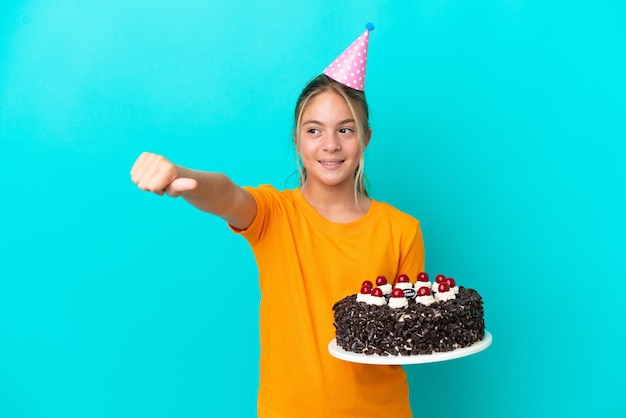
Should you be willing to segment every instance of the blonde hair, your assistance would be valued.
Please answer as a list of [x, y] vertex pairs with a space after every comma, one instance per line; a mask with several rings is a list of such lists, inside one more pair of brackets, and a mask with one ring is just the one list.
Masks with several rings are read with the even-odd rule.
[[355, 171], [355, 199], [359, 195], [368, 197], [368, 193], [366, 187], [366, 179], [364, 171], [364, 153], [366, 146], [371, 134], [371, 130], [369, 126], [369, 111], [364, 92], [353, 89], [336, 81], [324, 74], [321, 74], [310, 81], [305, 87], [298, 98], [295, 109], [295, 124], [293, 134], [295, 143], [297, 167], [300, 175], [300, 187], [304, 184], [307, 178], [306, 168], [302, 164], [297, 152], [300, 139], [300, 126], [303, 113], [309, 101], [314, 97], [326, 91], [331, 91], [343, 97], [352, 114], [355, 121], [360, 150], [360, 161]]

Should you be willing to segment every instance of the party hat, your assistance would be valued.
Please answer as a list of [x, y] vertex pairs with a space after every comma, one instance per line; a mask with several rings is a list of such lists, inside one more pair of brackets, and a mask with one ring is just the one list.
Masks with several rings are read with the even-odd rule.
[[362, 91], [364, 90], [367, 55], [369, 36], [369, 32], [374, 29], [373, 23], [368, 23], [364, 32], [338, 57], [324, 70], [324, 74], [337, 81], [354, 89]]

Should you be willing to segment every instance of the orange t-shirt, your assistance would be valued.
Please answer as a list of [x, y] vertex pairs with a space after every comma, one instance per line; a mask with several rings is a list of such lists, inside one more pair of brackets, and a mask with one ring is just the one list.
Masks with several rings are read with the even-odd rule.
[[246, 188], [255, 198], [258, 209], [256, 217], [247, 230], [239, 231], [249, 241], [258, 265], [261, 295], [260, 310], [260, 382], [258, 396], [258, 417], [263, 418], [364, 417], [407, 418], [411, 416], [406, 375], [401, 366], [364, 365], [338, 360], [328, 353], [328, 344], [335, 336], [332, 305], [345, 296], [357, 293], [362, 282], [384, 274], [391, 283], [399, 273], [408, 274], [414, 281], [418, 272], [424, 271], [424, 247], [419, 221], [387, 204], [373, 201], [367, 214], [354, 222], [340, 224], [327, 221], [304, 199], [299, 189], [279, 191], [271, 186], [265, 185], [256, 188]]

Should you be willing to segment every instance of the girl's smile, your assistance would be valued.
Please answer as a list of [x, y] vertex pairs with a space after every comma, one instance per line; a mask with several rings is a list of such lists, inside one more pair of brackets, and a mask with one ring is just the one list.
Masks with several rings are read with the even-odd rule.
[[320, 164], [326, 168], [332, 170], [339, 168], [340, 166], [345, 160], [319, 160]]

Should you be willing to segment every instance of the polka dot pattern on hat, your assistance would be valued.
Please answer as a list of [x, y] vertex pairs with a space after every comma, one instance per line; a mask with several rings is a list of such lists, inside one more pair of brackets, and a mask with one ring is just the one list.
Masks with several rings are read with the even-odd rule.
[[364, 32], [337, 58], [324, 70], [324, 74], [345, 85], [357, 90], [363, 91], [365, 82], [366, 66], [369, 36], [369, 28]]

